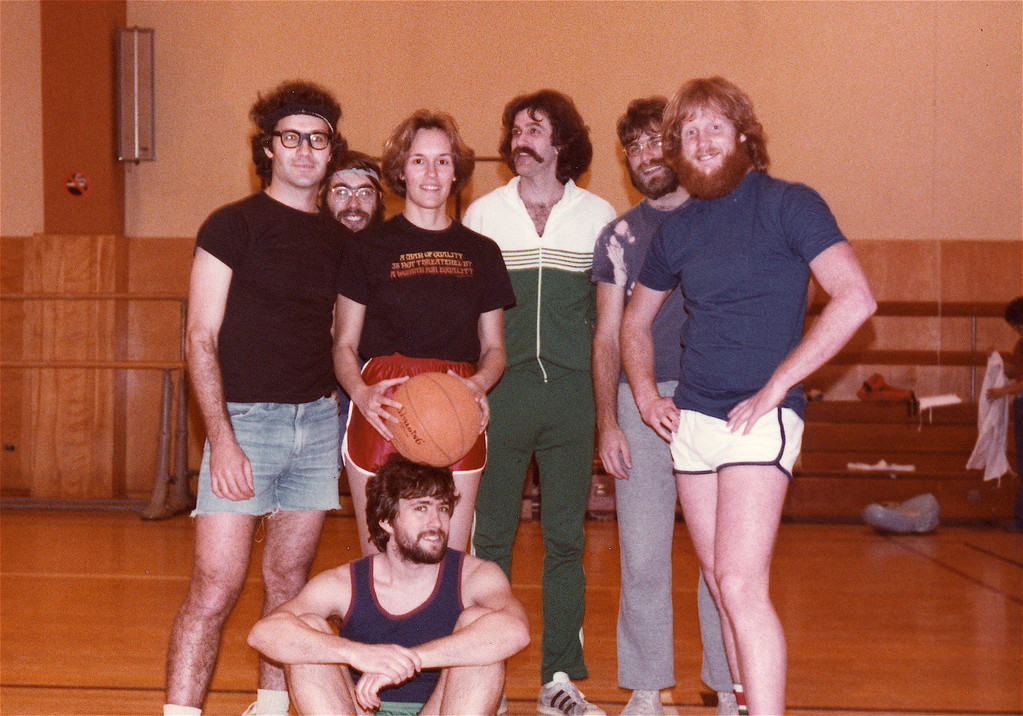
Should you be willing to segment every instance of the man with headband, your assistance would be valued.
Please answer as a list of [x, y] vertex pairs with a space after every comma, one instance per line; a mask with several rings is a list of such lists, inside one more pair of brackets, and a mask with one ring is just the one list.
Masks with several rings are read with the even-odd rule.
[[380, 169], [377, 163], [368, 155], [354, 151], [349, 152], [337, 158], [327, 181], [324, 185], [321, 205], [327, 208], [333, 217], [355, 233], [382, 221], [384, 209], [381, 197]]
[[[263, 615], [295, 596], [306, 582], [327, 509], [338, 508], [338, 412], [333, 371], [331, 326], [336, 298], [335, 279], [347, 230], [318, 209], [317, 200], [331, 157], [345, 152], [345, 141], [335, 132], [341, 109], [332, 94], [309, 82], [290, 81], [259, 97], [249, 112], [257, 130], [251, 141], [253, 160], [265, 190], [215, 211], [199, 229], [191, 275], [187, 329], [187, 366], [208, 434], [199, 475], [193, 572], [188, 592], [174, 622], [168, 652], [165, 714], [200, 714], [215, 667], [224, 624], [245, 585], [254, 534], [262, 533]], [[258, 698], [247, 714], [287, 714], [290, 706], [283, 673], [277, 665], [261, 661]]]

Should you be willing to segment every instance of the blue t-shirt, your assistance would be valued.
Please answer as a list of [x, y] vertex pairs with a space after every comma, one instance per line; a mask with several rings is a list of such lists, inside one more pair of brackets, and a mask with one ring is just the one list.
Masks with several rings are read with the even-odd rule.
[[[609, 283], [624, 289], [627, 302], [630, 298], [651, 242], [656, 231], [670, 214], [678, 209], [658, 210], [644, 200], [608, 224], [599, 235], [593, 252], [592, 279], [595, 283]], [[680, 358], [680, 327], [685, 318], [682, 295], [677, 289], [671, 292], [656, 316], [651, 328], [655, 354], [655, 377], [658, 382], [677, 380]], [[622, 370], [619, 381], [625, 382], [626, 378]]]
[[[679, 384], [674, 397], [676, 406], [726, 420], [729, 409], [760, 390], [780, 363], [798, 345], [802, 337], [810, 262], [831, 245], [846, 240], [822, 197], [807, 186], [782, 181], [759, 172], [750, 172], [733, 192], [714, 200], [691, 200], [666, 220], [655, 236], [639, 279], [646, 287], [664, 291], [680, 283], [689, 319], [683, 326]], [[792, 387], [782, 404], [802, 415], [806, 404], [801, 384]]]

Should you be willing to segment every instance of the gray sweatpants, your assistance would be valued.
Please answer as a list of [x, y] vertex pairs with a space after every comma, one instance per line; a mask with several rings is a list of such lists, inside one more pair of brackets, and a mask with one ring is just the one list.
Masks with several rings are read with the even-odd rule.
[[[621, 556], [621, 595], [617, 629], [618, 677], [620, 687], [632, 690], [659, 690], [674, 686], [674, 660], [671, 556], [677, 494], [668, 445], [642, 421], [628, 384], [618, 386], [618, 421], [629, 442], [633, 465], [629, 480], [616, 480], [616, 505]], [[733, 684], [724, 649], [718, 612], [701, 574], [698, 589], [698, 607], [703, 648], [702, 680], [714, 691], [731, 691]], [[661, 395], [672, 396], [677, 382], [670, 381], [657, 384]]]

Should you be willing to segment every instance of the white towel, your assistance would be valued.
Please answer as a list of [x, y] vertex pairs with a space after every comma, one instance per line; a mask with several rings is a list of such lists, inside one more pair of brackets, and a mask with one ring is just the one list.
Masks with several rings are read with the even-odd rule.
[[1008, 420], [1008, 400], [1006, 396], [993, 401], [987, 398], [988, 389], [1004, 386], [1007, 382], [1002, 359], [998, 352], [994, 350], [989, 357], [978, 404], [978, 437], [973, 451], [966, 465], [967, 469], [984, 469], [984, 481], [999, 478], [1010, 470], [1006, 452]]

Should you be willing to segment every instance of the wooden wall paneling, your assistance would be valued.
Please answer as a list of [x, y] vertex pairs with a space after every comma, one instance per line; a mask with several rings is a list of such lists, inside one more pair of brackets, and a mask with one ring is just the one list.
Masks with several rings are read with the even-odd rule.
[[[131, 497], [145, 497], [151, 492], [156, 455], [162, 393], [163, 372], [156, 370], [135, 370], [126, 372], [127, 392], [125, 445], [125, 488]], [[180, 338], [181, 304], [173, 301], [132, 301], [126, 307], [130, 316], [126, 358], [134, 360], [176, 361], [180, 359]]]
[[[162, 383], [162, 371], [130, 371], [127, 376], [128, 387], [126, 445], [126, 495], [132, 498], [147, 498], [152, 490], [153, 468], [156, 457]], [[194, 238], [129, 238], [128, 291], [135, 293], [163, 293], [187, 296]], [[129, 304], [129, 331], [127, 337], [127, 355], [128, 359], [176, 361], [181, 357], [181, 304], [176, 302], [137, 301]], [[189, 424], [190, 466], [198, 469], [204, 435], [202, 422], [197, 413]]]
[[[126, 493], [126, 459], [127, 453], [126, 438], [129, 434], [127, 423], [128, 395], [128, 380], [130, 375], [136, 371], [116, 370], [111, 372], [113, 438], [110, 468], [111, 472], [111, 492], [113, 497], [123, 497]], [[118, 300], [113, 302], [114, 324], [112, 339], [114, 357], [120, 361], [128, 357], [128, 344], [131, 333], [129, 321], [130, 302]], [[118, 236], [115, 242], [115, 258], [113, 266], [113, 281], [114, 291], [121, 293], [126, 292], [128, 283], [128, 243], [125, 238]]]
[[[1023, 292], [1023, 243], [1009, 241], [857, 240], [852, 243], [879, 301], [956, 301], [1003, 302]], [[961, 366], [832, 365], [818, 371], [806, 381], [807, 387], [822, 390], [829, 399], [852, 400], [861, 383], [874, 372], [881, 372], [890, 384], [916, 391], [919, 396], [954, 392], [966, 401], [971, 397], [971, 370]], [[968, 350], [973, 339], [970, 319], [950, 318], [874, 316], [849, 341], [848, 349]], [[986, 317], [977, 320], [976, 348], [981, 351], [1010, 349], [1017, 337], [1001, 319]], [[983, 379], [983, 369], [972, 372], [973, 395]]]
[[[40, 498], [103, 499], [115, 497], [114, 438], [115, 430], [114, 397], [115, 376], [112, 370], [54, 368], [27, 370], [23, 395], [27, 422], [25, 431], [32, 496]], [[26, 358], [46, 360], [115, 360], [116, 309], [111, 301], [28, 301], [25, 307], [24, 345]], [[25, 260], [25, 292], [71, 293], [116, 292], [117, 236], [38, 235], [28, 245]]]
[[941, 277], [940, 296], [947, 301], [980, 301], [1007, 302], [1016, 296], [1023, 294], [1023, 241], [996, 241], [958, 240], [940, 242]]
[[939, 249], [938, 242], [931, 240], [853, 240], [852, 245], [867, 275], [877, 300], [890, 301], [915, 301], [938, 300], [941, 295], [940, 290]]
[[[22, 464], [24, 455], [22, 407], [23, 383], [24, 371], [17, 369], [3, 369], [0, 373], [0, 466], [0, 493], [5, 494], [27, 495], [31, 487]], [[19, 359], [22, 355], [24, 316], [24, 305], [17, 301], [0, 301], [0, 359]], [[24, 246], [27, 239], [23, 237], [2, 237], [0, 241], [0, 291], [7, 293], [17, 293], [23, 290], [24, 275], [23, 260]]]

